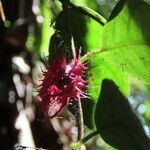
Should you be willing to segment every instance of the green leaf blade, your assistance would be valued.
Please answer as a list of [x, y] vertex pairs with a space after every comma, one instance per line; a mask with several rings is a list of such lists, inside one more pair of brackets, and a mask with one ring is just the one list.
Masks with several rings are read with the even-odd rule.
[[102, 137], [107, 143], [116, 148], [122, 150], [148, 150], [150, 147], [150, 141], [148, 137], [146, 136], [145, 132], [141, 123], [130, 107], [128, 101], [125, 97], [120, 91], [113, 81], [105, 79], [106, 80], [103, 80], [101, 92], [96, 108], [95, 115], [95, 122], [97, 129]]

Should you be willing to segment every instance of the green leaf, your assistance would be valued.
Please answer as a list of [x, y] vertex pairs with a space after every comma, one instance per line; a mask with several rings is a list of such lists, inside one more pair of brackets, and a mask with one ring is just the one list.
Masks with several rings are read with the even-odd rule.
[[103, 32], [102, 41], [103, 39], [103, 49], [110, 51], [106, 53], [104, 53], [104, 57], [108, 59], [112, 65], [114, 65], [119, 68], [131, 75], [147, 83], [150, 83], [150, 76], [149, 78], [150, 70], [150, 35], [149, 37], [150, 29], [150, 20], [147, 18], [150, 18], [150, 13], [146, 13], [150, 11], [150, 5], [140, 0], [132, 1], [134, 0], [127, 0], [125, 7], [123, 9], [119, 15], [107, 24], [105, 26]]
[[[88, 93], [91, 93], [92, 100], [97, 101], [98, 96], [100, 92], [100, 87], [102, 79], [106, 78], [113, 79], [123, 93], [127, 95], [129, 90], [127, 76], [126, 74], [128, 74], [138, 78], [139, 79], [146, 82], [146, 83], [150, 83], [150, 76], [149, 78], [150, 70], [150, 50], [149, 43], [150, 39], [149, 36], [150, 30], [149, 25], [150, 27], [150, 21], [147, 19], [150, 18], [150, 14], [146, 12], [150, 12], [150, 8], [147, 4], [142, 1], [134, 1], [128, 0], [125, 6], [118, 16], [104, 26], [104, 29], [100, 28], [100, 30], [103, 30], [103, 34], [100, 38], [100, 44], [99, 48], [103, 51], [107, 52], [102, 53], [91, 59], [91, 66], [98, 66], [89, 70], [89, 74], [92, 74], [94, 79], [90, 83], [90, 85], [97, 86], [96, 88], [90, 88]], [[88, 47], [93, 48], [95, 46], [89, 43]], [[94, 111], [94, 105], [91, 113], [91, 115]], [[95, 44], [97, 41], [95, 38]], [[84, 108], [88, 110], [90, 108]], [[94, 42], [94, 38], [92, 38], [92, 39]], [[88, 34], [87, 35], [89, 38]]]
[[146, 109], [144, 113], [144, 117], [147, 125], [150, 126], [150, 102], [148, 101], [146, 101], [144, 105], [145, 105], [145, 109]]
[[142, 0], [148, 3], [149, 4], [150, 4], [150, 0]]
[[90, 22], [90, 17], [85, 17], [87, 16], [81, 13], [78, 10], [70, 8], [68, 10], [64, 10], [60, 12], [58, 16], [56, 18], [55, 28], [56, 30], [54, 34], [51, 39], [50, 46], [50, 60], [53, 59], [58, 56], [65, 53], [69, 50], [70, 51], [69, 56], [73, 55], [72, 54], [71, 45], [71, 37], [73, 37], [75, 45], [77, 52], [79, 49], [81, 45], [83, 49], [85, 48], [85, 44], [84, 40], [85, 36], [87, 30], [85, 26], [86, 26], [86, 22]]
[[[90, 80], [89, 85], [92, 87], [88, 89], [88, 91], [91, 95], [91, 100], [83, 100], [82, 102], [83, 106], [84, 120], [87, 126], [91, 128], [94, 128], [95, 125], [94, 124], [93, 118], [95, 109], [95, 107], [99, 94], [102, 80], [107, 77], [107, 78], [112, 79], [116, 82], [118, 86], [120, 86], [121, 91], [126, 95], [128, 95], [129, 91], [128, 75], [120, 69], [119, 69], [110, 63], [109, 60], [100, 55], [95, 56], [97, 57], [92, 58], [90, 62], [90, 66], [91, 66], [88, 72], [89, 76], [92, 75], [92, 80]], [[84, 33], [83, 41], [82, 45], [86, 51], [87, 52], [93, 51], [94, 49], [101, 48], [102, 46], [102, 38], [103, 26], [97, 22], [93, 19], [86, 16], [84, 16], [84, 20], [86, 17], [85, 25], [86, 29], [86, 33]], [[76, 25], [77, 24], [72, 24], [75, 26], [71, 28], [74, 29]], [[80, 29], [81, 31], [82, 27], [82, 25]], [[78, 27], [80, 24], [78, 21], [79, 24]], [[77, 34], [72, 34], [75, 35]]]
[[[115, 7], [117, 7], [117, 9], [119, 11], [114, 10], [116, 11], [114, 12], [119, 12], [120, 9], [118, 9], [120, 6], [119, 7], [117, 5], [119, 4], [120, 5], [121, 1], [126, 1], [124, 0], [91, 0], [93, 1], [85, 0], [80, 1], [82, 0], [76, 0], [72, 2], [74, 3], [74, 4], [86, 7], [90, 7], [91, 8], [99, 13], [107, 20], [109, 19], [111, 14]], [[114, 13], [116, 14], [118, 13]]]
[[92, 78], [89, 82], [90, 88], [88, 88], [88, 91], [91, 95], [91, 100], [84, 100], [82, 101], [83, 105], [83, 111], [85, 116], [85, 120], [88, 126], [94, 128], [94, 116], [95, 108], [100, 92], [102, 80], [105, 78], [111, 79], [118, 85], [120, 89], [124, 94], [124, 95], [128, 95], [129, 91], [129, 84], [128, 75], [123, 72], [118, 68], [110, 64], [110, 62], [106, 59], [105, 59], [99, 55], [92, 59], [91, 63], [91, 67], [88, 72], [89, 76], [92, 76], [93, 80]]
[[94, 87], [88, 89], [89, 93], [92, 93], [91, 96], [94, 101], [97, 102], [99, 96], [101, 85], [102, 80], [105, 78], [112, 79], [119, 87], [120, 85], [120, 90], [126, 95], [128, 95], [129, 91], [129, 89], [128, 76], [118, 68], [117, 68], [111, 64], [110, 63], [107, 59], [104, 58], [99, 55], [97, 57], [93, 58], [90, 65], [94, 67], [89, 70], [89, 74], [93, 74], [92, 75], [94, 79], [90, 81], [90, 85]]
[[148, 150], [150, 147], [150, 141], [146, 135], [142, 125], [141, 124], [141, 123], [130, 107], [128, 101], [125, 97], [119, 90], [117, 86], [115, 85], [113, 81], [105, 79], [106, 80], [103, 80], [101, 92], [96, 108], [95, 115], [95, 122], [97, 129], [102, 137], [105, 141], [106, 142], [112, 146], [120, 150]]
[[110, 16], [112, 12], [115, 7], [119, 2], [121, 0], [101, 0], [103, 1], [99, 0], [98, 0], [99, 8], [99, 12], [101, 12], [101, 13], [104, 17], [108, 19]]
[[[55, 29], [56, 28], [57, 29], [54, 35], [53, 35], [51, 39], [50, 50], [51, 48], [50, 55], [50, 61], [55, 60], [55, 58], [63, 53], [67, 53], [65, 51], [69, 49], [70, 51], [70, 55], [72, 52], [70, 46], [70, 40], [71, 36], [73, 36], [76, 49], [78, 51], [79, 47], [81, 46], [84, 52], [86, 53], [98, 48], [102, 48], [102, 35], [103, 29], [104, 27], [95, 20], [88, 16], [88, 15], [81, 13], [82, 12], [77, 9], [73, 8], [71, 8], [66, 11], [64, 10], [60, 13], [56, 19]], [[119, 69], [116, 67], [110, 64], [109, 60], [100, 55], [98, 55], [94, 58], [92, 58], [89, 65], [91, 66], [88, 73], [89, 75], [92, 74], [93, 81], [92, 79], [89, 84], [90, 84], [89, 92], [91, 95], [91, 100], [87, 99], [88, 100], [82, 100], [83, 107], [84, 119], [86, 125], [91, 128], [94, 128], [94, 122], [93, 117], [95, 109], [96, 102], [99, 95], [99, 93], [101, 85], [101, 81], [106, 77], [114, 80], [120, 88], [122, 92], [126, 95], [127, 95], [129, 90], [128, 83], [128, 76]]]
[[97, 21], [102, 24], [106, 24], [107, 22], [107, 20], [102, 16], [98, 13], [92, 9], [91, 9], [88, 7], [81, 6], [77, 6], [70, 2], [69, 5], [75, 9], [83, 14], [85, 14], [85, 15], [90, 17], [96, 20]]
[[43, 20], [41, 32], [41, 39], [39, 51], [40, 51], [40, 54], [42, 57], [43, 53], [46, 57], [48, 55], [48, 51], [49, 43], [50, 38], [54, 32], [54, 30], [50, 24], [50, 22], [51, 24], [50, 19], [52, 19], [53, 15], [52, 14], [49, 10], [50, 9], [49, 7], [49, 3], [51, 2], [47, 1], [45, 2], [41, 2], [41, 11], [43, 12], [41, 12], [43, 16]]

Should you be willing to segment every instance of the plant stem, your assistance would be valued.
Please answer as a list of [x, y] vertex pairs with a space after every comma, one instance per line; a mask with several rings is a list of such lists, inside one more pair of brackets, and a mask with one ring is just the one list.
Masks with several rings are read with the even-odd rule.
[[77, 119], [78, 133], [78, 141], [81, 140], [84, 135], [84, 128], [83, 115], [82, 107], [81, 103], [81, 99], [79, 98], [77, 105], [78, 105], [78, 114]]
[[82, 143], [85, 143], [86, 142], [94, 136], [98, 134], [98, 131], [93, 131], [95, 132], [92, 132], [86, 136], [82, 139], [81, 140]]
[[88, 60], [89, 60], [94, 57], [98, 54], [108, 51], [117, 50], [124, 48], [135, 47], [133, 46], [137, 45], [135, 46], [140, 45], [138, 46], [143, 45], [148, 45], [148, 43], [146, 42], [140, 42], [142, 43], [138, 42], [133, 43], [125, 44], [109, 47], [105, 47], [97, 50], [94, 50], [90, 51], [80, 58], [80, 63], [82, 63]]
[[95, 56], [95, 55], [100, 53], [102, 51], [100, 50], [97, 50], [89, 52], [80, 58], [80, 63], [82, 63], [86, 61]]
[[70, 6], [75, 9], [81, 12], [81, 13], [86, 15], [92, 18], [100, 23], [104, 25], [107, 23], [107, 20], [101, 15], [92, 9], [91, 9], [87, 7], [80, 6], [76, 6], [76, 5], [69, 1], [68, 2], [69, 6]]
[[0, 1], [0, 15], [1, 17], [3, 22], [7, 21], [6, 20], [6, 19], [3, 7], [1, 0]]

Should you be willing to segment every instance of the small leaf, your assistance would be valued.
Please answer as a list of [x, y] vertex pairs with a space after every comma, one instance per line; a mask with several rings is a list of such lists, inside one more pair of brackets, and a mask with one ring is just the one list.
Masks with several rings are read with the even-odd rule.
[[82, 143], [80, 142], [78, 142], [71, 145], [71, 150], [80, 150], [82, 145]]

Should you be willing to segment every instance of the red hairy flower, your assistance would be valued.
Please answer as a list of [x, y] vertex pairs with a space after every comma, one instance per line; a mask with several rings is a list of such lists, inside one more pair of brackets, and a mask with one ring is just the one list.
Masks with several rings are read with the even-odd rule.
[[44, 79], [42, 81], [41, 85], [39, 86], [39, 90], [38, 103], [39, 109], [44, 115], [45, 118], [52, 118], [56, 116], [64, 107], [65, 106], [67, 106], [70, 100], [71, 99], [75, 100], [79, 100], [81, 98], [85, 98], [87, 97], [87, 93], [85, 92], [86, 86], [87, 88], [86, 82], [83, 77], [84, 77], [84, 73], [87, 68], [85, 65], [79, 62], [80, 57], [76, 57], [76, 56], [68, 63], [66, 62], [66, 58], [67, 57], [63, 56], [59, 58], [49, 67], [49, 69], [45, 72], [43, 72]]

